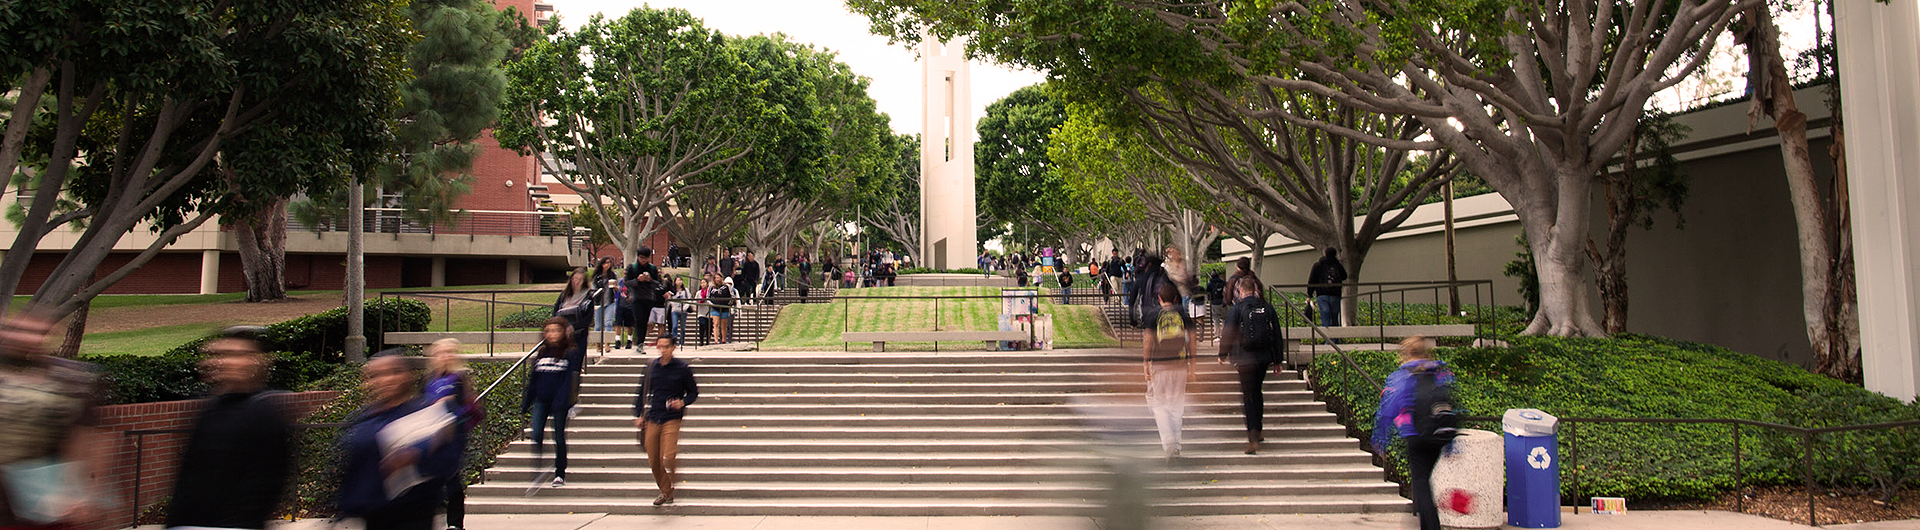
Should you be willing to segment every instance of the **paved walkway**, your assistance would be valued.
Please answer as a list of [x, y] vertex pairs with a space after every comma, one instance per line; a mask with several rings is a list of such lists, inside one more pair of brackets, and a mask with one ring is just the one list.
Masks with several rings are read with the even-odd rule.
[[[466, 527], [475, 530], [826, 530], [1102, 530], [1094, 519], [1079, 517], [835, 517], [813, 516], [699, 516], [573, 514], [565, 515], [468, 515]], [[1718, 511], [1642, 511], [1619, 515], [1565, 514], [1562, 529], [1577, 530], [1772, 530], [1807, 529], [1812, 527], [1757, 516]], [[1410, 515], [1355, 515], [1196, 516], [1156, 520], [1151, 530], [1401, 530], [1415, 527]], [[1920, 529], [1920, 520], [1822, 526], [1833, 530], [1875, 530]], [[273, 530], [329, 530], [326, 520], [310, 519], [275, 525]], [[155, 525], [138, 530], [160, 530]]]

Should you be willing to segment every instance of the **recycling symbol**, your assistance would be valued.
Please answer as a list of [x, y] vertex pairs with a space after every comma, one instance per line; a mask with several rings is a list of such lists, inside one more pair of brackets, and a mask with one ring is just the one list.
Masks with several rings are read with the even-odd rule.
[[1552, 462], [1552, 458], [1545, 446], [1539, 446], [1532, 449], [1527, 459], [1529, 466], [1535, 469], [1542, 470], [1548, 469]]

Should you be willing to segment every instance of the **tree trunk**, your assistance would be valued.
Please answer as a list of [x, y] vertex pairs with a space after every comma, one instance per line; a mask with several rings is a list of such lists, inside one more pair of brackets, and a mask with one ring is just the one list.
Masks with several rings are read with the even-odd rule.
[[56, 357], [68, 359], [77, 358], [87, 325], [90, 308], [90, 303], [80, 307], [69, 319], [61, 345], [55, 353]]
[[1448, 283], [1449, 313], [1458, 316], [1461, 312], [1461, 307], [1458, 286], [1453, 284], [1458, 281], [1456, 262], [1456, 251], [1454, 209], [1454, 185], [1450, 175], [1444, 185], [1444, 228], [1445, 238], [1447, 279]]
[[368, 359], [364, 312], [365, 283], [363, 237], [364, 227], [364, 191], [362, 181], [356, 177], [348, 186], [348, 230], [346, 275], [344, 292], [348, 327], [347, 336], [344, 340], [344, 355], [349, 362], [362, 363]]
[[237, 248], [243, 267], [243, 275], [247, 288], [246, 302], [267, 302], [287, 299], [285, 287], [285, 257], [287, 206], [289, 199], [279, 198], [250, 218], [244, 220], [232, 227], [236, 235]]
[[[1835, 249], [1851, 239], [1834, 211], [1845, 209], [1823, 197], [1812, 165], [1806, 130], [1806, 116], [1798, 110], [1780, 49], [1778, 29], [1767, 6], [1762, 4], [1747, 11], [1748, 32], [1738, 39], [1748, 47], [1755, 96], [1750, 118], [1766, 115], [1773, 119], [1779, 138], [1796, 222], [1802, 275], [1802, 310], [1808, 338], [1816, 357], [1816, 372], [1845, 381], [1860, 380], [1858, 336], [1845, 330], [1857, 328], [1857, 303], [1850, 257], [1845, 259], [1846, 268], [1839, 267], [1843, 259]], [[1836, 195], [1844, 199], [1844, 187], [1836, 187]], [[1835, 177], [1844, 182], [1844, 173]]]
[[1583, 274], [1587, 258], [1584, 252], [1590, 213], [1589, 193], [1593, 171], [1589, 168], [1569, 167], [1557, 168], [1554, 179], [1558, 187], [1553, 209], [1516, 206], [1516, 212], [1531, 218], [1523, 222], [1535, 261], [1539, 282], [1540, 308], [1522, 334], [1570, 337], [1593, 337], [1603, 335], [1602, 329], [1593, 318]]

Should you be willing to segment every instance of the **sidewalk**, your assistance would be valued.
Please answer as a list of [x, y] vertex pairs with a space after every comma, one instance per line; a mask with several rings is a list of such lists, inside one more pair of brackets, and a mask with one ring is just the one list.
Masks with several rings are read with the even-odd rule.
[[[668, 530], [1101, 530], [1097, 521], [1083, 517], [839, 517], [817, 516], [701, 516], [573, 514], [565, 515], [468, 515], [466, 527], [475, 530], [626, 530], [638, 528]], [[1813, 527], [1749, 515], [1718, 511], [1642, 511], [1619, 515], [1565, 514], [1561, 528], [1572, 530], [1769, 530], [1808, 529]], [[1156, 520], [1151, 528], [1161, 530], [1402, 530], [1416, 527], [1410, 515], [1365, 514], [1342, 515], [1196, 516]], [[1920, 520], [1821, 526], [1834, 530], [1875, 530], [1920, 529]], [[275, 530], [328, 530], [326, 520], [308, 519], [274, 526]], [[147, 526], [139, 530], [158, 530], [158, 526]]]

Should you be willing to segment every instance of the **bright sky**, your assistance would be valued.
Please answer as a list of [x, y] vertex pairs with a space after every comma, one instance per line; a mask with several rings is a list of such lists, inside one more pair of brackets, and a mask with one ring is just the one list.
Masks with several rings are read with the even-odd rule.
[[[839, 0], [589, 0], [550, 0], [568, 28], [577, 28], [597, 12], [616, 18], [644, 4], [657, 8], [681, 8], [704, 20], [707, 27], [731, 35], [785, 33], [795, 40], [838, 52], [840, 61], [849, 65], [854, 72], [872, 79], [870, 91], [880, 110], [891, 117], [894, 131], [909, 134], [920, 132], [921, 74], [915, 52], [901, 45], [889, 44], [887, 38], [869, 33], [867, 18], [848, 11]], [[1038, 72], [1013, 70], [1002, 66], [977, 62], [972, 65], [972, 97], [975, 121], [983, 115], [985, 107], [1021, 87], [1042, 82], [1045, 77]]]

